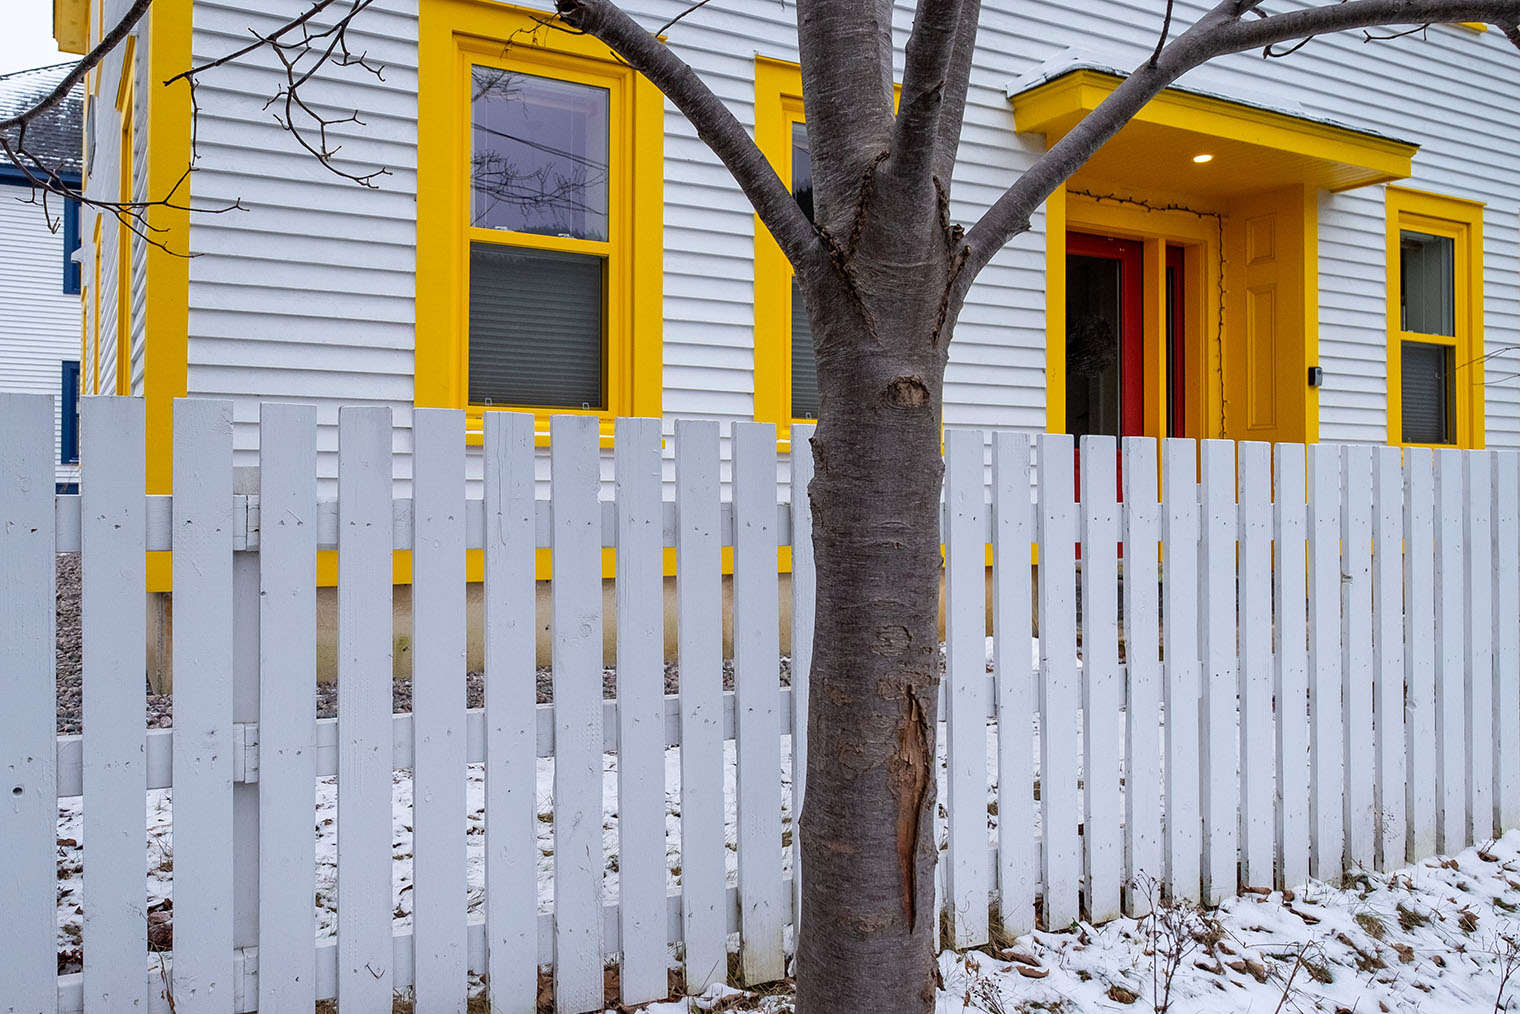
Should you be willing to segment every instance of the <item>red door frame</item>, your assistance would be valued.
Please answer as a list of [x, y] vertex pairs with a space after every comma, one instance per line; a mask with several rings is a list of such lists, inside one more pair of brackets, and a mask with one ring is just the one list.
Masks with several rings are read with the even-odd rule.
[[1145, 429], [1144, 396], [1144, 289], [1143, 244], [1138, 241], [1078, 232], [1067, 232], [1067, 254], [1115, 260], [1120, 263], [1120, 343], [1121, 377], [1120, 436], [1141, 436]]

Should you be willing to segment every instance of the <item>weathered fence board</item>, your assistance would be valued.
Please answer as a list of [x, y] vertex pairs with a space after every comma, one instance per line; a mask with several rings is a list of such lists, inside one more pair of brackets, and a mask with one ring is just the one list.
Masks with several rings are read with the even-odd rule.
[[462, 410], [418, 409], [413, 418], [415, 499], [412, 592], [413, 725], [415, 757], [413, 790], [414, 936], [415, 1000], [418, 1010], [463, 1014], [469, 997], [466, 957], [466, 920], [465, 585], [465, 532], [464, 517], [465, 419]]
[[1202, 837], [1202, 896], [1205, 904], [1216, 905], [1235, 890], [1239, 821], [1238, 766], [1239, 732], [1236, 721], [1239, 695], [1236, 577], [1236, 549], [1238, 514], [1236, 499], [1235, 445], [1232, 441], [1206, 440], [1200, 444], [1200, 556], [1199, 585], [1201, 684], [1202, 762], [1200, 766]]
[[947, 738], [946, 805], [949, 811], [948, 850], [944, 861], [945, 903], [950, 912], [952, 937], [946, 946], [969, 947], [987, 942], [989, 932], [987, 899], [989, 886], [985, 805], [987, 786], [986, 723], [988, 708], [985, 668], [985, 576], [983, 527], [984, 439], [980, 431], [948, 430], [945, 435], [944, 507], [946, 640], [945, 713]]
[[143, 488], [145, 415], [141, 400], [91, 397], [80, 403], [81, 459], [88, 462], [89, 479], [81, 485], [81, 613], [82, 690], [83, 698], [82, 788], [86, 803], [83, 827], [91, 876], [83, 888], [83, 933], [90, 946], [82, 967], [85, 1014], [112, 1014], [127, 1005], [146, 1002], [145, 954], [147, 947], [144, 828], [145, 765], [143, 760], [146, 722], [142, 698], [146, 623]]
[[391, 1001], [394, 950], [390, 932], [391, 892], [392, 775], [383, 759], [391, 754], [392, 631], [390, 511], [385, 508], [391, 493], [391, 421], [389, 409], [365, 406], [339, 409], [339, 495], [340, 522], [338, 567], [338, 836], [337, 995], [342, 1006], [364, 1010], [381, 1009]]
[[1371, 677], [1375, 694], [1374, 810], [1377, 821], [1377, 861], [1381, 870], [1396, 868], [1405, 861], [1406, 814], [1405, 691], [1402, 566], [1404, 551], [1402, 540], [1402, 479], [1399, 449], [1386, 446], [1375, 451], [1373, 482], [1373, 657]]
[[1308, 547], [1309, 569], [1309, 757], [1311, 770], [1309, 803], [1310, 873], [1318, 879], [1336, 879], [1342, 871], [1344, 843], [1344, 776], [1341, 659], [1341, 499], [1340, 450], [1335, 445], [1315, 444], [1307, 448], [1309, 490]]
[[0, 950], [7, 962], [5, 989], [10, 1010], [34, 1012], [56, 1009], [55, 957], [56, 921], [56, 772], [53, 717], [56, 706], [53, 409], [52, 397], [0, 394], [0, 498], [0, 638], [12, 676], [7, 681], [7, 703], [0, 711], [0, 771], [4, 771], [4, 805], [0, 807], [0, 842], [4, 842], [5, 870], [0, 879]]
[[1495, 657], [1493, 702], [1494, 732], [1498, 745], [1495, 770], [1496, 820], [1499, 828], [1508, 829], [1520, 825], [1520, 452], [1502, 451], [1496, 454], [1492, 495], [1493, 507], [1494, 572], [1496, 583], [1492, 613], [1495, 636]]
[[992, 533], [994, 596], [993, 622], [995, 701], [998, 735], [997, 759], [999, 828], [998, 873], [1002, 924], [1006, 933], [1021, 934], [1034, 928], [1039, 866], [1035, 850], [1027, 847], [1029, 829], [1034, 826], [1032, 703], [1036, 696], [1030, 661], [1029, 641], [1032, 628], [1031, 548], [1035, 533], [1031, 499], [1030, 441], [1024, 434], [995, 433], [992, 446]]
[[686, 989], [697, 995], [713, 983], [724, 981], [726, 974], [726, 931], [722, 909], [725, 878], [724, 804], [724, 755], [722, 719], [721, 564], [719, 537], [719, 427], [714, 421], [679, 420], [675, 432], [677, 547], [678, 658], [680, 671], [681, 777], [681, 823], [683, 930]]
[[1162, 733], [1161, 719], [1162, 669], [1160, 661], [1158, 571], [1160, 529], [1155, 442], [1140, 438], [1123, 439], [1123, 535], [1126, 578], [1123, 589], [1126, 654], [1125, 734], [1125, 856], [1126, 914], [1137, 918], [1149, 913], [1152, 898], [1140, 885], [1141, 880], [1159, 883], [1164, 875], [1161, 811]]
[[1274, 676], [1278, 802], [1276, 835], [1279, 885], [1290, 887], [1303, 882], [1309, 875], [1309, 862], [1308, 675], [1307, 533], [1305, 448], [1301, 445], [1279, 444], [1274, 447], [1275, 494], [1273, 524], [1276, 557], [1274, 596], [1279, 612], [1274, 642], [1276, 649]]
[[1492, 452], [1470, 451], [1463, 453], [1465, 510], [1463, 515], [1465, 604], [1463, 633], [1467, 645], [1465, 691], [1466, 804], [1468, 824], [1463, 836], [1464, 842], [1483, 842], [1494, 836], [1493, 658], [1492, 585], [1493, 580], [1492, 507]]
[[1038, 439], [1039, 528], [1040, 710], [1040, 795], [1044, 850], [1044, 915], [1046, 928], [1064, 928], [1080, 916], [1081, 845], [1078, 834], [1080, 790], [1079, 779], [1078, 717], [1080, 676], [1077, 670], [1075, 551], [1078, 525], [1074, 500], [1073, 447], [1070, 435], [1040, 435]]
[[1437, 756], [1435, 686], [1436, 651], [1433, 506], [1434, 502], [1434, 453], [1428, 448], [1407, 448], [1404, 453], [1404, 510], [1403, 519], [1405, 552], [1404, 585], [1405, 698], [1407, 854], [1414, 857], [1433, 854], [1437, 847]]
[[660, 423], [652, 419], [618, 419], [615, 431], [615, 473], [618, 533], [616, 599], [617, 608], [618, 780], [618, 848], [621, 954], [619, 982], [622, 1002], [632, 1005], [660, 999], [668, 994], [665, 937], [665, 810], [662, 552], [659, 525], [661, 496]]
[[1239, 768], [1240, 772], [1240, 879], [1244, 885], [1270, 887], [1274, 884], [1275, 790], [1275, 724], [1273, 714], [1273, 624], [1271, 485], [1271, 445], [1259, 442], [1243, 442], [1238, 445], [1239, 602], [1238, 613], [1240, 688]]
[[1166, 618], [1163, 634], [1166, 832], [1164, 878], [1173, 897], [1197, 901], [1200, 896], [1200, 845], [1199, 714], [1201, 666], [1199, 658], [1198, 557], [1198, 499], [1196, 479], [1196, 445], [1189, 440], [1169, 439], [1163, 442], [1162, 469], [1163, 614]]
[[316, 796], [316, 711], [314, 689], [316, 673], [316, 537], [313, 513], [316, 497], [316, 411], [311, 405], [265, 404], [260, 411], [260, 494], [268, 512], [260, 550], [260, 629], [281, 634], [260, 639], [259, 870], [259, 972], [257, 1001], [261, 1010], [305, 1010], [316, 1004], [315, 955], [309, 941], [314, 932], [313, 903], [316, 846], [311, 830]]
[[1368, 762], [1374, 756], [1372, 675], [1373, 671], [1371, 559], [1372, 447], [1348, 445], [1341, 448], [1342, 496], [1341, 535], [1341, 694], [1344, 732], [1343, 741], [1345, 856], [1348, 867], [1371, 868], [1374, 856], [1374, 765]]
[[556, 416], [551, 423], [551, 495], [554, 506], [553, 641], [553, 688], [555, 704], [554, 820], [554, 974], [555, 1010], [561, 1014], [577, 1014], [600, 1007], [603, 998], [602, 913], [602, 678], [602, 615], [600, 542], [597, 536], [599, 472], [597, 419], [590, 416]]
[[741, 910], [740, 972], [746, 983], [762, 983], [781, 978], [786, 973], [783, 940], [786, 914], [782, 875], [780, 756], [779, 619], [775, 498], [777, 466], [775, 426], [767, 423], [735, 424], [733, 432], [732, 479], [734, 512], [733, 603], [738, 884]]
[[537, 1008], [539, 944], [536, 869], [537, 784], [536, 765], [538, 733], [535, 658], [535, 531], [533, 419], [528, 415], [492, 412], [484, 416], [483, 505], [486, 522], [483, 558], [485, 585], [491, 589], [484, 606], [485, 760], [488, 773], [485, 792], [485, 901], [488, 998], [492, 1009], [529, 1010]]
[[[794, 940], [800, 928], [802, 907], [802, 859], [801, 836], [798, 829], [805, 796], [807, 759], [807, 703], [815, 624], [816, 575], [811, 538], [790, 539], [792, 558], [792, 653], [790, 710], [791, 728], [792, 820], [793, 894], [792, 903]], [[812, 426], [792, 425], [791, 432], [790, 520], [792, 532], [812, 532], [812, 515], [808, 487], [814, 472], [811, 445]]]
[[176, 1009], [195, 1014], [233, 1010], [233, 980], [232, 639], [227, 636], [233, 625], [232, 564], [232, 407], [229, 401], [177, 400], [174, 415], [174, 550], [172, 563], [175, 597], [174, 671], [180, 676], [175, 686], [174, 797], [179, 814], [174, 823], [174, 880], [192, 889], [176, 893], [174, 912], [175, 944], [172, 983]]
[[1118, 553], [1119, 538], [1115, 441], [1111, 438], [1083, 436], [1080, 449], [1082, 467], [1080, 475], [1082, 570], [1082, 733], [1085, 755], [1083, 766], [1083, 876], [1089, 919], [1103, 922], [1120, 914], [1120, 879], [1123, 871], [1121, 835], [1120, 759], [1123, 752], [1122, 694], [1119, 670]]
[[1464, 779], [1467, 767], [1465, 694], [1467, 658], [1462, 636], [1466, 621], [1464, 563], [1465, 555], [1463, 457], [1455, 448], [1436, 451], [1435, 510], [1435, 626], [1435, 710], [1437, 849], [1445, 855], [1460, 851], [1469, 824]]

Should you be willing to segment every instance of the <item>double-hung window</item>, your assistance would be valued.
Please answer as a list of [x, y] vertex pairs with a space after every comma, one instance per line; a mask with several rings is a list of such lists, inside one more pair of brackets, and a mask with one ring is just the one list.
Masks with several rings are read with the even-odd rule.
[[544, 15], [479, 0], [429, 0], [423, 6], [419, 125], [420, 136], [417, 288], [417, 404], [465, 407], [471, 430], [479, 431], [483, 412], [503, 408], [535, 412], [546, 432], [548, 415], [566, 412], [598, 415], [609, 429], [615, 416], [660, 412], [661, 237], [663, 104], [657, 91], [592, 38], [543, 26]]
[[1483, 447], [1482, 280], [1481, 205], [1391, 187], [1388, 192], [1387, 259], [1389, 302], [1389, 438], [1392, 443], [1466, 447]]

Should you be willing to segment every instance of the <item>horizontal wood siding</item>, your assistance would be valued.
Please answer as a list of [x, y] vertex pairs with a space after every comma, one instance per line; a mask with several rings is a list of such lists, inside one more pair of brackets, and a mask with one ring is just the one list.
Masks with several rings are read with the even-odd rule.
[[[324, 72], [311, 97], [333, 110], [359, 109], [366, 125], [335, 127], [345, 169], [390, 168], [377, 191], [361, 188], [326, 171], [279, 129], [262, 106], [281, 78], [266, 58], [219, 70], [203, 84], [195, 202], [204, 207], [240, 198], [248, 212], [195, 218], [192, 237], [189, 387], [192, 394], [234, 398], [238, 463], [252, 463], [256, 397], [298, 398], [318, 404], [324, 482], [333, 475], [329, 437], [340, 402], [388, 405], [394, 410], [396, 477], [410, 477], [415, 257], [417, 22], [420, 0], [382, 0], [354, 25], [349, 43], [386, 67], [383, 82], [359, 70]], [[1288, 60], [1264, 62], [1254, 53], [1223, 60], [1184, 79], [1228, 96], [1299, 107], [1304, 113], [1415, 141], [1422, 145], [1409, 186], [1485, 202], [1487, 349], [1493, 353], [1515, 343], [1520, 326], [1520, 122], [1510, 98], [1520, 89], [1520, 66], [1500, 34], [1440, 26], [1395, 43], [1365, 45], [1358, 34], [1319, 39]], [[665, 125], [663, 412], [668, 437], [678, 416], [745, 421], [754, 415], [753, 212], [685, 118], [667, 103]], [[1138, 64], [1153, 47], [1160, 15], [1138, 0], [1098, 1], [1078, 15], [1052, 0], [1016, 5], [1005, 1], [985, 4], [950, 214], [968, 227], [1043, 148], [1043, 137], [1015, 133], [1008, 84], [1068, 46]], [[1319, 198], [1320, 438], [1382, 443], [1387, 432], [1383, 190], [1375, 187]], [[1037, 215], [1030, 229], [994, 258], [967, 298], [946, 374], [945, 421], [950, 426], [1045, 428], [1045, 216]], [[796, 60], [795, 8], [778, 3], [704, 6], [668, 32], [670, 42], [744, 124], [754, 122], [754, 57]], [[233, 0], [195, 0], [194, 52], [198, 61], [220, 55], [302, 4], [281, 0], [256, 18]], [[1520, 384], [1489, 384], [1488, 444], [1520, 447]], [[685, 9], [685, 0], [629, 0], [630, 14], [653, 27]], [[899, 52], [912, 23], [912, 3], [899, 0], [896, 21]], [[1514, 353], [1489, 365], [1491, 378], [1520, 367]], [[1187, 3], [1178, 12], [1184, 22], [1205, 8]], [[1408, 103], [1409, 81], [1424, 99]], [[666, 449], [665, 480], [674, 468]]]
[[48, 217], [62, 218], [57, 200], [49, 200], [46, 218], [42, 206], [25, 203], [28, 189], [0, 183], [0, 254], [4, 265], [0, 272], [0, 392], [52, 395], [54, 399], [53, 458], [57, 483], [77, 482], [78, 465], [59, 463], [61, 432], [61, 361], [78, 359], [80, 347], [80, 297], [62, 293], [62, 232], [49, 231]]

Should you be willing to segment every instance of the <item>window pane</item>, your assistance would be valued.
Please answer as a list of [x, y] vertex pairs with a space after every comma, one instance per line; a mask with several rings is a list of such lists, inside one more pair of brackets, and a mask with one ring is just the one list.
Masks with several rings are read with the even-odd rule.
[[1449, 336], [1455, 336], [1454, 238], [1401, 230], [1400, 247], [1402, 329], [1409, 332]]
[[472, 191], [471, 224], [478, 227], [600, 241], [608, 239], [609, 91], [603, 88], [478, 66], [473, 70], [471, 187]]
[[792, 344], [791, 357], [792, 399], [791, 412], [794, 419], [817, 419], [820, 401], [813, 338], [804, 298], [799, 285], [794, 278], [792, 282]]
[[1113, 259], [1075, 254], [1067, 255], [1067, 326], [1066, 359], [1067, 382], [1066, 427], [1071, 436], [1120, 434], [1120, 358], [1119, 354], [1121, 262]]
[[811, 221], [813, 217], [813, 182], [811, 168], [810, 147], [805, 123], [793, 123], [792, 138], [792, 191], [802, 209]]
[[470, 296], [468, 389], [469, 403], [605, 409], [603, 317], [604, 259], [587, 255], [531, 250], [472, 242], [470, 261]]
[[1452, 350], [1449, 346], [1407, 341], [1402, 343], [1402, 380], [1401, 384], [1403, 440], [1408, 443], [1447, 444], [1455, 443], [1454, 428], [1452, 424]]

